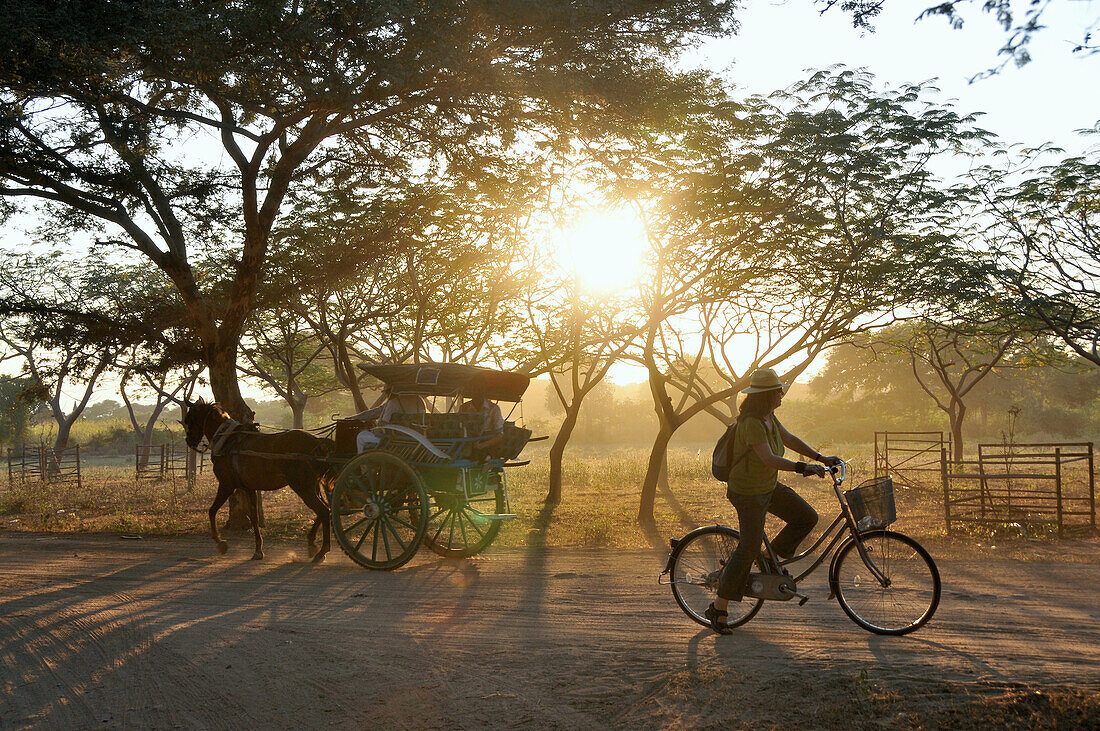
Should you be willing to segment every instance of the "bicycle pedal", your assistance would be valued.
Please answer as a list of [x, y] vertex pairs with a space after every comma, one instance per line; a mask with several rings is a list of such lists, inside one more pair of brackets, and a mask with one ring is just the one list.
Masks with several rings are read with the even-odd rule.
[[796, 591], [792, 591], [787, 588], [783, 587], [779, 590], [785, 594], [789, 594], [790, 596], [800, 598], [799, 606], [802, 606], [808, 601], [809, 597]]

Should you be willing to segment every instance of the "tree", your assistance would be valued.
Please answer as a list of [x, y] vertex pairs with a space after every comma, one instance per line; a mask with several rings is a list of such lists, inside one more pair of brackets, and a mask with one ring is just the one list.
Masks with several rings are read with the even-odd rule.
[[[91, 398], [97, 381], [113, 362], [114, 342], [89, 339], [86, 332], [69, 329], [64, 321], [49, 317], [48, 313], [64, 310], [69, 302], [94, 302], [105, 294], [96, 285], [95, 278], [55, 256], [6, 255], [0, 268], [0, 340], [23, 361], [23, 372], [34, 383], [41, 400], [47, 403], [57, 427], [53, 448], [60, 450], [67, 446], [72, 428]], [[75, 384], [80, 384], [76, 397], [65, 393]]]
[[1076, 354], [1100, 366], [1100, 162], [1095, 151], [1087, 157], [1068, 157], [1052, 165], [1037, 165], [1048, 150], [1026, 150], [1017, 163], [979, 169], [975, 174], [985, 212], [993, 221], [982, 234], [992, 245], [1001, 265], [1000, 279], [1034, 317], [1040, 320]]
[[[688, 120], [679, 136], [666, 136], [646, 157], [659, 162], [643, 176], [622, 165], [634, 191], [648, 191], [651, 232], [659, 246], [655, 268], [647, 278], [643, 298], [647, 312], [646, 336], [637, 358], [646, 366], [661, 426], [650, 455], [637, 518], [644, 525], [652, 525], [653, 500], [669, 439], [690, 417], [732, 402], [754, 367], [778, 367], [788, 378], [799, 373], [823, 350], [855, 332], [886, 324], [907, 309], [968, 296], [972, 285], [957, 244], [946, 233], [961, 191], [940, 184], [930, 170], [931, 160], [983, 143], [985, 134], [973, 126], [971, 118], [925, 102], [921, 85], [878, 91], [869, 73], [836, 69], [812, 74], [807, 80], [774, 95], [737, 102], [717, 88], [703, 113]], [[723, 371], [725, 386], [713, 390], [698, 376], [704, 359]]]
[[[515, 303], [531, 278], [523, 263], [522, 221], [542, 185], [537, 155], [496, 155], [492, 180], [476, 184], [443, 172], [423, 182], [396, 181], [384, 196], [376, 193], [371, 200], [356, 200], [344, 194], [320, 194], [301, 202], [295, 224], [279, 232], [278, 262], [283, 281], [294, 281], [300, 302], [295, 308], [328, 351], [339, 383], [350, 390], [357, 410], [366, 408], [355, 361], [399, 363], [438, 360], [473, 363], [505, 360], [513, 340], [506, 335], [516, 322]], [[273, 299], [286, 301], [286, 288], [272, 283]], [[358, 179], [360, 172], [348, 171], [348, 179]]]
[[242, 372], [261, 381], [287, 403], [292, 412], [294, 429], [304, 429], [304, 412], [309, 397], [334, 391], [339, 385], [330, 368], [320, 358], [326, 349], [325, 345], [309, 327], [304, 319], [297, 314], [295, 307], [276, 307], [255, 311], [246, 330], [247, 339], [243, 351], [247, 364], [240, 367]]
[[544, 275], [541, 292], [528, 291], [527, 318], [516, 333], [532, 349], [526, 360], [525, 371], [546, 370], [552, 385], [546, 397], [555, 410], [562, 409], [562, 420], [549, 451], [549, 480], [546, 504], [555, 505], [561, 502], [562, 466], [565, 450], [578, 422], [585, 399], [601, 385], [609, 370], [631, 346], [637, 333], [629, 303], [620, 299], [583, 292], [575, 273], [563, 272], [561, 277], [552, 276], [553, 267], [545, 261], [537, 267]]
[[[930, 323], [915, 321], [860, 335], [830, 351], [827, 363], [810, 384], [814, 400], [825, 404], [837, 423], [862, 422], [862, 434], [852, 433], [849, 439], [864, 440], [871, 429], [913, 430], [932, 426], [942, 428], [941, 416], [947, 415], [949, 427], [957, 421], [956, 435], [976, 431], [972, 417], [978, 417], [980, 433], [990, 439], [999, 428], [1006, 439], [1021, 429], [1044, 434], [1073, 434], [1089, 428], [1090, 413], [1100, 381], [1100, 371], [1056, 348], [1048, 334], [1020, 332], [995, 363], [996, 352], [1011, 333], [1011, 328], [981, 330], [972, 322]], [[951, 402], [954, 397], [964, 408], [951, 415]]]
[[[147, 463], [155, 427], [164, 411], [170, 404], [182, 402], [192, 391], [203, 369], [201, 366], [193, 366], [180, 372], [168, 371], [152, 373], [127, 367], [122, 370], [119, 380], [119, 392], [132, 427], [137, 437], [139, 444], [145, 448], [137, 462], [142, 469]], [[151, 410], [143, 425], [139, 420], [128, 391], [131, 381], [137, 379], [139, 392], [153, 395], [154, 401]], [[188, 483], [192, 482], [189, 470]]]
[[969, 408], [971, 392], [987, 377], [999, 370], [1018, 369], [1056, 358], [1056, 353], [1040, 354], [1043, 344], [1038, 334], [1028, 328], [1026, 322], [1005, 318], [983, 321], [956, 318], [950, 322], [924, 319], [900, 324], [852, 342], [882, 353], [888, 358], [892, 355], [908, 362], [909, 369], [918, 386], [948, 418], [952, 442], [952, 460], [959, 463], [964, 457], [965, 451], [963, 427]]
[[35, 407], [39, 400], [39, 395], [33, 380], [25, 377], [0, 376], [0, 442], [14, 445], [23, 443], [26, 431]]
[[[272, 231], [289, 192], [307, 175], [316, 175], [351, 146], [369, 153], [375, 170], [409, 169], [419, 162], [450, 165], [472, 179], [478, 174], [484, 144], [510, 146], [532, 129], [554, 130], [566, 139], [578, 127], [615, 129], [657, 107], [672, 74], [666, 62], [698, 33], [719, 34], [730, 29], [733, 4], [709, 0], [473, 5], [439, 2], [384, 4], [335, 0], [317, 3], [136, 0], [47, 6], [34, 2], [9, 2], [0, 36], [0, 196], [51, 205], [63, 223], [89, 230], [122, 252], [142, 256], [170, 277], [187, 309], [188, 323], [201, 345], [215, 398], [240, 420], [251, 420], [237, 383], [237, 348], [263, 276]], [[193, 256], [204, 251], [218, 253], [232, 271], [227, 282], [207, 277]], [[183, 154], [198, 139], [217, 139], [230, 167]]]

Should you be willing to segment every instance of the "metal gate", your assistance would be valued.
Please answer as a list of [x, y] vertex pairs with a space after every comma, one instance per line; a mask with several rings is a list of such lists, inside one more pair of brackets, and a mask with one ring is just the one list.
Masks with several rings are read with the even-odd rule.
[[935, 486], [940, 478], [940, 464], [941, 452], [946, 449], [950, 453], [951, 445], [950, 437], [945, 438], [944, 432], [894, 432], [882, 431], [875, 433], [875, 477], [892, 476], [895, 483], [913, 488], [919, 484]]

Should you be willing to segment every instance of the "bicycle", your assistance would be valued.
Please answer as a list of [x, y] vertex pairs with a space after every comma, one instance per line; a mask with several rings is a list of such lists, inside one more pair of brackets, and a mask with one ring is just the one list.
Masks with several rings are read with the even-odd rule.
[[[764, 548], [754, 564], [759, 571], [750, 573], [743, 601], [729, 603], [728, 627], [744, 625], [758, 613], [765, 600], [788, 601], [797, 597], [801, 607], [809, 598], [798, 592], [798, 584], [832, 555], [829, 571], [830, 600], [835, 597], [848, 618], [864, 629], [881, 635], [904, 635], [921, 628], [932, 618], [942, 593], [939, 572], [931, 556], [915, 539], [885, 528], [896, 519], [892, 482], [889, 477], [872, 479], [846, 492], [840, 491], [848, 468], [844, 462], [831, 470], [834, 492], [840, 505], [840, 513], [825, 532], [806, 550], [788, 559], [780, 559], [773, 551], [769, 538], [764, 535]], [[665, 568], [658, 577], [658, 584], [669, 584], [680, 608], [694, 621], [709, 628], [711, 624], [703, 614], [716, 595], [719, 577], [726, 562], [738, 545], [739, 531], [727, 526], [715, 525], [695, 529], [679, 539], [670, 539], [670, 551]], [[813, 555], [820, 546], [826, 546], [808, 568], [795, 577], [783, 567]]]

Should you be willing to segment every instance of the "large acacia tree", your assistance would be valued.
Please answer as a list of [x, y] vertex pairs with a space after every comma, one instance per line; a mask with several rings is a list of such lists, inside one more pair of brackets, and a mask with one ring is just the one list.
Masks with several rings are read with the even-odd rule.
[[[688, 121], [681, 134], [658, 142], [648, 182], [633, 171], [634, 188], [655, 190], [651, 230], [658, 247], [654, 271], [642, 289], [649, 322], [638, 359], [646, 366], [660, 424], [642, 490], [638, 519], [643, 525], [653, 524], [653, 501], [669, 440], [678, 428], [695, 416], [731, 404], [754, 367], [776, 367], [790, 377], [799, 374], [821, 351], [854, 332], [885, 323], [924, 303], [948, 304], [952, 296], [966, 297], [972, 272], [949, 233], [960, 191], [939, 182], [931, 169], [932, 160], [982, 143], [985, 137], [970, 118], [926, 101], [927, 90], [918, 85], [881, 90], [868, 73], [834, 69], [813, 74], [806, 80], [768, 98], [752, 98], [739, 103], [718, 91], [706, 114]], [[715, 388], [697, 376], [704, 360], [723, 373], [724, 387]]]
[[[526, 130], [552, 129], [565, 141], [579, 127], [614, 129], [665, 105], [659, 101], [675, 76], [666, 61], [698, 33], [717, 34], [729, 31], [733, 4], [716, 0], [468, 3], [438, 0], [416, 3], [331, 0], [327, 2], [118, 0], [57, 5], [18, 0], [6, 4], [0, 35], [0, 196], [35, 201], [40, 214], [50, 208], [63, 224], [92, 231], [98, 239], [145, 258], [171, 278], [186, 307], [190, 327], [200, 341], [214, 396], [241, 420], [252, 418], [238, 388], [236, 363], [240, 337], [262, 279], [272, 231], [287, 196], [303, 176], [317, 172], [351, 146], [366, 153], [378, 171], [407, 166], [418, 160], [453, 166], [474, 180], [488, 149], [525, 139]], [[232, 264], [232, 277], [208, 279], [193, 257], [202, 250], [218, 252]]]

